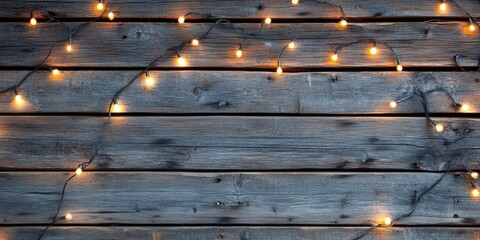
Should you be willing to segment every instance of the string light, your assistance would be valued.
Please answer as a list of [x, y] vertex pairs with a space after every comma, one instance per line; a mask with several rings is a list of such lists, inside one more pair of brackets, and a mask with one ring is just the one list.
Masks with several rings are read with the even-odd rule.
[[194, 39], [191, 41], [191, 45], [194, 46], [198, 46], [199, 44], [199, 40], [198, 39]]
[[392, 223], [392, 219], [389, 217], [387, 217], [383, 219], [383, 225], [386, 226], [390, 226]]
[[71, 213], [67, 213], [65, 216], [65, 220], [69, 221], [73, 219], [73, 215]]
[[23, 104], [23, 100], [22, 96], [15, 91], [15, 98], [14, 98], [16, 103], [19, 105], [22, 105]]
[[185, 17], [184, 16], [180, 16], [178, 19], [178, 23], [183, 24], [185, 21]]
[[75, 174], [77, 175], [81, 175], [83, 172], [82, 167], [80, 166], [76, 169]]
[[397, 65], [396, 70], [399, 72], [403, 71], [403, 69], [402, 65], [398, 64], [400, 65]]
[[295, 48], [295, 42], [293, 39], [288, 45], [288, 47], [292, 49]]
[[271, 18], [265, 18], [264, 21], [264, 23], [268, 25], [269, 24], [271, 24], [272, 20]]
[[110, 20], [114, 20], [115, 16], [113, 12], [111, 10], [108, 14], [109, 21]]
[[472, 196], [474, 197], [478, 197], [480, 194], [478, 189], [476, 188], [474, 188], [471, 192]]
[[479, 176], [478, 172], [476, 172], [472, 171], [471, 173], [470, 171], [470, 177], [473, 179], [478, 179], [479, 177]]
[[33, 26], [35, 26], [37, 23], [37, 21], [33, 16], [30, 20], [30, 24]]
[[54, 69], [51, 71], [53, 75], [59, 75], [60, 71], [58, 69]]
[[370, 48], [370, 54], [372, 55], [376, 55], [377, 54], [376, 41], [375, 39], [373, 42], [373, 46], [374, 47]]
[[97, 10], [103, 10], [104, 8], [103, 0], [99, 0], [99, 3], [97, 5]]
[[337, 60], [338, 62], [338, 53], [337, 55], [336, 53], [332, 55], [331, 59], [336, 62]]
[[66, 51], [70, 53], [70, 51], [71, 53], [73, 49], [71, 43], [68, 43], [66, 47]]
[[339, 22], [340, 26], [345, 27], [349, 24], [348, 23], [346, 19], [341, 19]]
[[476, 28], [472, 22], [469, 27], [469, 29], [472, 33], [473, 32], [477, 29]]
[[150, 75], [148, 71], [145, 72], [146, 77], [145, 79], [145, 83], [147, 87], [151, 87], [154, 86], [155, 82], [155, 81]]
[[238, 58], [242, 57], [242, 50], [240, 49], [236, 51], [236, 57]]
[[277, 74], [282, 74], [283, 72], [283, 71], [280, 65], [279, 65], [276, 70]]
[[121, 112], [121, 108], [120, 104], [116, 101], [114, 101], [112, 108], [112, 112]]
[[439, 6], [439, 8], [441, 12], [445, 12], [447, 10], [447, 6], [445, 2], [443, 1], [445, 0], [441, 0], [441, 2]]
[[444, 126], [441, 124], [436, 124], [435, 127], [436, 131], [439, 133], [443, 132], [444, 130]]
[[179, 56], [177, 60], [178, 65], [181, 66], [186, 66], [187, 64], [187, 62], [185, 58], [180, 56]]
[[299, 0], [293, 0], [291, 1], [292, 5], [298, 5], [299, 4]]
[[396, 108], [397, 106], [397, 102], [395, 101], [391, 101], [389, 105], [390, 105], [391, 108]]
[[462, 104], [460, 108], [462, 110], [460, 111], [466, 112], [470, 110], [470, 106], [467, 104]]

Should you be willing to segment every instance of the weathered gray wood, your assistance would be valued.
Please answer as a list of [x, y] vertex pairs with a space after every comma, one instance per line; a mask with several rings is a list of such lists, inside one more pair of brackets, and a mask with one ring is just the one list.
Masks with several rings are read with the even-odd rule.
[[[374, 57], [368, 55], [367, 50], [372, 44], [357, 45], [346, 49], [340, 53], [339, 63], [332, 63], [330, 57], [339, 45], [370, 37], [365, 32], [358, 28], [351, 26], [344, 30], [338, 28], [338, 24], [326, 23], [284, 24], [270, 24], [257, 38], [247, 41], [242, 58], [238, 59], [235, 53], [242, 41], [242, 35], [225, 26], [214, 30], [198, 47], [187, 46], [182, 53], [192, 67], [259, 67], [270, 68], [275, 72], [278, 56], [282, 49], [293, 37], [294, 31], [297, 38], [309, 38], [298, 42], [299, 47], [293, 50], [288, 49], [282, 60], [285, 71], [290, 67], [320, 67], [371, 66], [388, 66], [395, 70], [396, 61], [391, 52], [380, 46], [378, 54]], [[85, 67], [144, 67], [168, 48], [178, 45], [183, 41], [198, 37], [208, 30], [211, 24], [190, 24], [180, 25], [173, 23], [138, 23], [134, 22], [118, 23], [103, 22], [91, 24], [80, 30], [73, 40], [73, 53], [67, 53], [65, 49], [66, 43], [61, 43], [47, 63], [54, 66]], [[426, 23], [398, 22], [399, 23], [371, 23], [359, 24], [380, 40], [390, 43], [397, 51], [404, 67], [415, 66], [454, 66], [453, 56], [462, 53], [473, 57], [480, 53], [477, 45], [471, 43], [479, 40], [479, 34], [466, 32], [467, 24], [463, 22], [438, 23], [434, 22]], [[5, 56], [0, 62], [0, 66], [35, 66], [44, 58], [54, 41], [66, 33], [60, 24], [50, 23], [39, 24], [33, 28], [24, 23], [0, 23], [0, 55]], [[172, 54], [157, 66], [177, 66], [177, 57]], [[260, 24], [237, 24], [250, 32], [257, 31]], [[464, 65], [477, 65], [477, 62], [465, 61]]]
[[[264, 173], [240, 172], [236, 173], [148, 172], [86, 172], [70, 182], [61, 213], [71, 212], [74, 217], [69, 223], [76, 224], [121, 223], [152, 224], [317, 224], [338, 224], [369, 225], [381, 222], [384, 217], [395, 217], [410, 211], [415, 197], [440, 178], [441, 173], [313, 173], [309, 172], [281, 173], [268, 172]], [[3, 207], [0, 216], [4, 224], [48, 223], [57, 206], [62, 183], [73, 172], [2, 172], [0, 176], [0, 190]], [[467, 177], [449, 175], [418, 204], [417, 209], [411, 217], [400, 220], [397, 224], [408, 225], [427, 225], [448, 224], [452, 225], [475, 226], [480, 219], [480, 210], [477, 200], [470, 197]]]
[[[198, 239], [204, 239], [247, 240], [251, 239], [266, 240], [311, 239], [321, 239], [338, 240], [353, 239], [367, 229], [366, 227], [285, 227], [280, 227], [54, 227], [50, 228], [44, 238], [47, 240], [57, 240], [64, 239], [81, 240], [85, 239], [100, 240], [114, 239], [123, 240], [137, 239], [141, 240]], [[395, 240], [442, 239], [449, 240], [453, 239], [460, 240], [467, 240], [476, 239], [480, 233], [479, 228], [464, 228], [414, 227], [409, 228], [399, 227], [391, 228], [377, 228], [362, 239], [369, 240], [379, 240], [390, 239]], [[35, 239], [39, 234], [42, 229], [38, 227], [0, 227], [3, 235], [4, 239]]]
[[[151, 76], [156, 78], [156, 86], [152, 88], [145, 85], [145, 76], [141, 77], [120, 96], [125, 112], [176, 113], [323, 113], [328, 114], [379, 113], [424, 113], [419, 101], [413, 99], [399, 104], [397, 108], [391, 110], [389, 103], [412, 93], [416, 87], [427, 91], [437, 87], [443, 87], [451, 92], [458, 102], [469, 104], [471, 113], [478, 113], [478, 108], [474, 105], [480, 102], [480, 84], [475, 80], [480, 78], [480, 72], [419, 72], [413, 73], [381, 72], [348, 72], [286, 73], [279, 77], [276, 73], [255, 72], [179, 71], [150, 71]], [[116, 91], [122, 88], [139, 71], [64, 71], [57, 78], [45, 70], [31, 76], [20, 90], [26, 102], [20, 106], [13, 102], [13, 93], [0, 95], [1, 112], [9, 113], [20, 112], [106, 112], [109, 104]], [[446, 112], [451, 113], [456, 111], [447, 95], [442, 92], [429, 95], [431, 112]], [[13, 85], [27, 73], [26, 71], [0, 71], [0, 89]]]
[[[241, 0], [231, 1], [195, 1], [191, 0], [185, 1], [174, 0], [170, 1], [116, 0], [109, 3], [120, 18], [176, 18], [190, 11], [230, 18], [262, 18], [266, 17], [289, 18], [341, 18], [340, 12], [334, 8], [300, 0], [300, 6], [292, 6], [291, 0], [266, 0], [262, 1], [252, 0], [245, 1]], [[343, 6], [348, 17], [399, 17], [456, 16], [465, 16], [464, 12], [454, 6], [452, 2], [447, 2], [449, 11], [442, 13], [438, 10], [439, 1], [396, 1], [392, 0], [382, 1], [369, 0], [365, 1], [348, 0], [330, 1], [335, 4], [339, 4]], [[29, 1], [3, 0], [0, 4], [0, 17], [30, 17], [30, 9], [41, 6], [54, 12], [61, 17], [96, 17], [100, 12], [95, 9], [96, 1], [87, 0], [65, 1], [52, 0], [42, 1]], [[455, 0], [472, 14], [480, 15], [480, 7], [478, 2], [470, 0]]]
[[[435, 119], [441, 123], [447, 124], [443, 133], [436, 133], [424, 118], [368, 117], [280, 117], [201, 116], [197, 117], [114, 117], [110, 126], [105, 130], [104, 141], [100, 149], [99, 156], [92, 165], [90, 169], [149, 169], [188, 170], [248, 169], [252, 170], [269, 169], [416, 169], [435, 170], [444, 169], [447, 161], [451, 162], [453, 166], [462, 169], [466, 166], [476, 169], [480, 168], [478, 159], [480, 139], [480, 121], [476, 119]], [[0, 119], [0, 169], [74, 169], [77, 165], [90, 157], [94, 150], [99, 131], [105, 118], [101, 117], [76, 117], [4, 116]]]

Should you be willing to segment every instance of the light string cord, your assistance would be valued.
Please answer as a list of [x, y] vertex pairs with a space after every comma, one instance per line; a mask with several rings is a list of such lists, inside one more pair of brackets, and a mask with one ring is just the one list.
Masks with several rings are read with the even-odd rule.
[[470, 57], [462, 54], [458, 54], [453, 57], [456, 66], [459, 70], [464, 72], [467, 71], [463, 66], [462, 68], [461, 62], [460, 64], [462, 58], [466, 58], [466, 59], [475, 61], [477, 62], [476, 71], [480, 71], [480, 58], [476, 58]]
[[[125, 85], [115, 93], [110, 103], [108, 110], [108, 118], [104, 123], [98, 135], [98, 139], [95, 145], [95, 150], [91, 157], [90, 157], [89, 161], [83, 162], [79, 164], [77, 170], [79, 169], [82, 171], [90, 165], [95, 159], [98, 156], [100, 147], [101, 146], [105, 130], [111, 121], [112, 117], [112, 111], [115, 104], [117, 104], [118, 98], [121, 94], [124, 91], [144, 73], [148, 73], [149, 69], [160, 60], [168, 55], [168, 53], [173, 51], [179, 56], [181, 50], [187, 43], [187, 41], [183, 41], [183, 42], [176, 46], [170, 48], [165, 51], [148, 65], [145, 70], [141, 72], [136, 75]], [[79, 174], [74, 174], [65, 181], [61, 192], [61, 196], [55, 213], [52, 222], [46, 226], [39, 236], [37, 240], [41, 240], [50, 227], [54, 225], [58, 220], [65, 219], [65, 217], [58, 217], [59, 213], [60, 213], [67, 187], [69, 182]], [[219, 25], [222, 23], [228, 23], [231, 27], [235, 29], [243, 32], [246, 37], [243, 38], [246, 39], [253, 34], [248, 34], [244, 29], [237, 27], [232, 23], [226, 19], [219, 19], [208, 29], [209, 30], [198, 38], [200, 39], [204, 39], [210, 34], [214, 27]], [[261, 30], [254, 33], [253, 35], [258, 34]], [[245, 43], [245, 39], [242, 45], [242, 47]]]
[[13, 85], [2, 90], [0, 90], [0, 94], [6, 93], [12, 91], [13, 91], [16, 96], [18, 94], [18, 90], [29, 77], [33, 74], [39, 70], [43, 69], [43, 65], [48, 69], [53, 70], [49, 65], [45, 64], [52, 54], [54, 50], [58, 45], [60, 43], [68, 39], [70, 44], [71, 44], [73, 37], [77, 34], [81, 27], [85, 26], [89, 24], [97, 21], [101, 19], [107, 10], [107, 8], [102, 12], [100, 16], [87, 22], [78, 25], [74, 27], [71, 27], [66, 24], [58, 19], [52, 16], [49, 11], [42, 8], [40, 9], [45, 11], [46, 14], [51, 21], [57, 22], [64, 26], [64, 28], [68, 31], [68, 35], [64, 37], [58, 38], [50, 48], [47, 54], [39, 64], [32, 70], [23, 77], [20, 81]]
[[[453, 2], [456, 7], [465, 13], [468, 17], [470, 24], [475, 24], [479, 29], [480, 27], [480, 26], [477, 20], [465, 9], [458, 3], [457, 2], [456, 0], [451, 0], [449, 1]], [[444, 2], [443, 0], [442, 2]]]

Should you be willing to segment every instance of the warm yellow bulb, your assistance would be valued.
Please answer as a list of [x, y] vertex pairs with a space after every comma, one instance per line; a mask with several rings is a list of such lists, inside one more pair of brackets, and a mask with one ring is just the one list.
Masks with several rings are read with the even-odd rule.
[[471, 32], [474, 32], [476, 28], [474, 24], [470, 24], [469, 29]]
[[108, 14], [109, 21], [110, 20], [114, 20], [115, 16], [113, 12], [111, 10]]
[[61, 72], [57, 69], [53, 69], [52, 72], [53, 75], [57, 75]]
[[470, 175], [471, 178], [474, 179], [478, 179], [479, 177], [479, 176], [478, 172], [471, 172]]
[[192, 46], [198, 46], [199, 44], [199, 40], [197, 39], [193, 39], [191, 43]]
[[465, 111], [463, 112], [469, 111], [470, 107], [470, 106], [466, 104], [462, 104], [461, 107], [461, 111]]
[[289, 43], [288, 46], [288, 47], [292, 49], [295, 48], [295, 42], [293, 41]]
[[397, 104], [397, 102], [395, 101], [391, 101], [390, 104], [391, 109], [392, 108], [396, 108]]
[[283, 71], [281, 67], [279, 66], [276, 71], [278, 74], [282, 74]]
[[15, 100], [17, 104], [22, 104], [23, 103], [23, 99], [21, 95], [17, 94], [15, 96]]
[[444, 131], [444, 126], [441, 124], [436, 124], [435, 127], [436, 131], [440, 133]]
[[441, 3], [439, 6], [440, 11], [444, 12], [445, 10], [446, 12], [447, 7], [446, 3]]
[[398, 72], [404, 71], [403, 70], [403, 68], [400, 64], [396, 66], [398, 67], [396, 68]]
[[114, 103], [112, 108], [112, 112], [121, 112], [121, 108], [120, 104], [116, 103]]
[[185, 17], [184, 16], [180, 16], [178, 19], [178, 23], [183, 24], [185, 21]]
[[293, 0], [290, 2], [294, 5], [298, 5], [299, 4], [299, 0]]
[[479, 190], [475, 188], [475, 189], [472, 190], [471, 193], [473, 197], [478, 197], [480, 194], [479, 195]]
[[372, 47], [370, 50], [370, 54], [372, 55], [376, 55], [377, 53], [377, 48], [376, 47]]
[[78, 175], [81, 175], [83, 171], [81, 167], [78, 167], [75, 172], [77, 176]]
[[65, 220], [69, 221], [73, 219], [73, 215], [71, 213], [67, 213], [65, 216]]
[[66, 48], [67, 53], [68, 52], [72, 52], [73, 48], [72, 48], [71, 44], [68, 44]]
[[339, 24], [344, 27], [348, 25], [348, 23], [345, 19], [341, 19], [343, 20], [340, 20]]
[[335, 54], [333, 55], [332, 55], [331, 59], [336, 62], [338, 60], [338, 56], [339, 55]]
[[242, 57], [242, 50], [237, 50], [236, 53], [236, 57], [238, 58]]
[[267, 24], [271, 24], [272, 20], [271, 18], [265, 18], [264, 23]]
[[102, 2], [99, 2], [97, 5], [97, 10], [103, 10], [104, 8], [104, 6]]
[[388, 217], [387, 217], [383, 220], [383, 224], [387, 226], [390, 226], [392, 223], [392, 219]]
[[37, 21], [33, 16], [30, 20], [30, 24], [33, 26], [37, 24]]
[[187, 64], [187, 63], [186, 59], [182, 57], [178, 57], [178, 58], [177, 62], [179, 66], [186, 66]]
[[150, 87], [154, 86], [155, 82], [155, 81], [152, 77], [148, 76], [147, 78], [146, 76], [145, 82], [146, 86]]

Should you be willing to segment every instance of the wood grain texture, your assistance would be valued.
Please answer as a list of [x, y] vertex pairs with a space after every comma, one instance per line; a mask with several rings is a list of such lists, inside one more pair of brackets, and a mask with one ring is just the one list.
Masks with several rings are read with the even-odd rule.
[[[46, 234], [44, 239], [49, 240], [71, 239], [76, 240], [90, 239], [95, 240], [107, 240], [111, 239], [124, 240], [136, 239], [142, 240], [198, 239], [203, 239], [248, 240], [252, 239], [261, 240], [313, 239], [321, 239], [338, 240], [353, 239], [367, 229], [366, 227], [107, 227], [66, 227], [52, 227]], [[464, 228], [414, 227], [410, 228], [398, 227], [392, 228], [378, 228], [362, 239], [369, 240], [382, 240], [386, 239], [399, 240], [415, 240], [422, 239], [449, 240], [453, 239], [460, 240], [478, 240], [480, 235], [480, 230], [477, 228]], [[0, 235], [5, 239], [35, 239], [42, 229], [38, 227], [0, 227]]]
[[[280, 76], [275, 73], [257, 72], [192, 71], [151, 71], [150, 75], [156, 79], [156, 86], [152, 88], [145, 85], [145, 77], [142, 76], [120, 96], [125, 112], [134, 113], [267, 113], [312, 114], [355, 114], [424, 113], [418, 100], [413, 99], [400, 103], [396, 109], [390, 109], [389, 102], [412, 94], [415, 89], [427, 91], [440, 87], [447, 89], [459, 103], [469, 104], [470, 108], [469, 113], [478, 113], [475, 103], [480, 102], [480, 72], [349, 72], [332, 72], [286, 73]], [[63, 113], [68, 112], [106, 112], [113, 95], [131, 80], [140, 71], [63, 71], [60, 76], [53, 76], [47, 71], [41, 71], [31, 76], [19, 90], [26, 102], [21, 107], [13, 102], [13, 93], [0, 95], [0, 105], [4, 106], [0, 111], [4, 113], [47, 112]], [[451, 113], [457, 112], [447, 95], [443, 91], [429, 95], [430, 112]], [[5, 80], [0, 83], [0, 90], [13, 85], [27, 73], [26, 71], [0, 71], [0, 78]]]
[[[270, 68], [275, 72], [278, 57], [283, 47], [290, 42], [294, 34], [298, 39], [299, 48], [287, 51], [282, 59], [283, 68], [288, 71], [290, 67], [308, 68], [313, 67], [389, 67], [395, 72], [396, 60], [390, 51], [378, 45], [379, 53], [373, 57], [366, 52], [372, 44], [361, 44], [347, 48], [340, 53], [338, 63], [331, 62], [331, 55], [339, 45], [371, 37], [358, 27], [350, 26], [346, 29], [340, 29], [337, 23], [314, 23], [294, 24], [282, 23], [268, 25], [263, 32], [254, 39], [247, 40], [242, 58], [238, 59], [234, 54], [243, 40], [243, 35], [226, 26], [214, 29], [209, 38], [202, 41], [200, 46], [194, 47], [187, 44], [182, 54], [187, 59], [189, 67], [243, 67]], [[73, 40], [73, 53], [67, 53], [65, 49], [66, 43], [60, 43], [47, 63], [57, 67], [144, 67], [169, 48], [198, 37], [207, 31], [211, 24], [188, 24], [180, 25], [173, 23], [102, 22], [91, 24], [80, 30]], [[469, 33], [465, 22], [430, 23], [404, 22], [388, 23], [368, 23], [358, 24], [380, 40], [387, 42], [396, 50], [406, 70], [412, 66], [454, 66], [453, 55], [462, 54], [474, 57], [480, 53], [479, 47], [471, 42], [478, 42], [479, 33]], [[43, 59], [55, 41], [66, 33], [60, 24], [50, 23], [38, 24], [33, 28], [24, 23], [0, 23], [0, 55], [5, 56], [0, 63], [1, 67], [16, 66], [35, 66]], [[171, 54], [160, 62], [156, 66], [177, 66], [177, 57]], [[260, 24], [237, 24], [251, 33], [257, 31]], [[463, 66], [476, 66], [478, 62], [462, 61]]]
[[[151, 224], [218, 224], [223, 225], [246, 224], [270, 224], [274, 225], [291, 224], [329, 224], [369, 225], [381, 222], [384, 217], [395, 217], [410, 211], [413, 203], [412, 199], [440, 178], [441, 173], [347, 173], [273, 173], [237, 172], [233, 173], [151, 172], [85, 172], [79, 177], [70, 182], [60, 216], [70, 211], [75, 217], [68, 224], [99, 224], [122, 223]], [[72, 172], [9, 172], [0, 174], [0, 191], [3, 205], [16, 207], [4, 207], [0, 213], [3, 224], [48, 223], [57, 206], [62, 184]], [[412, 216], [399, 221], [399, 225], [448, 225], [476, 226], [480, 220], [480, 211], [477, 200], [469, 196], [468, 177], [463, 175], [455, 176], [450, 174], [419, 203], [417, 209]]]
[[[307, 169], [399, 169], [432, 170], [445, 169], [446, 163], [450, 161], [452, 166], [462, 169], [466, 166], [475, 169], [480, 168], [478, 160], [480, 137], [480, 123], [478, 119], [464, 119], [448, 118], [435, 120], [445, 124], [446, 128], [442, 134], [436, 133], [424, 118], [368, 117], [254, 117], [229, 116], [199, 116], [195, 117], [114, 117], [110, 125], [106, 130], [98, 157], [90, 168], [103, 170], [107, 169], [186, 170], [234, 170], [238, 169], [261, 170], [284, 169], [290, 170]], [[2, 116], [0, 120], [0, 169], [74, 169], [80, 163], [89, 159], [94, 150], [100, 129], [105, 118], [100, 117], [22, 116]]]
[[[123, 18], [176, 18], [191, 11], [228, 18], [263, 18], [267, 17], [287, 19], [298, 18], [341, 18], [340, 12], [335, 8], [300, 0], [300, 6], [292, 6], [291, 0], [266, 0], [260, 1], [256, 0], [214, 1], [196, 1], [192, 0], [184, 1], [177, 0], [161, 1], [131, 0], [116, 0], [109, 2], [117, 16]], [[329, 1], [344, 7], [347, 17], [373, 17], [377, 18], [388, 17], [432, 17], [455, 16], [465, 17], [465, 13], [449, 2], [448, 11], [444, 13], [438, 12], [438, 1], [420, 1], [416, 0], [398, 1], [390, 0], [382, 1], [368, 0], [364, 1], [350, 0]], [[95, 9], [96, 1], [86, 0], [67, 1], [49, 0], [39, 2], [26, 0], [19, 1], [11, 0], [3, 0], [0, 4], [0, 17], [30, 17], [30, 9], [41, 6], [53, 12], [59, 17], [96, 17], [100, 12]], [[477, 1], [470, 0], [456, 0], [460, 5], [474, 15], [480, 15], [480, 7]]]

